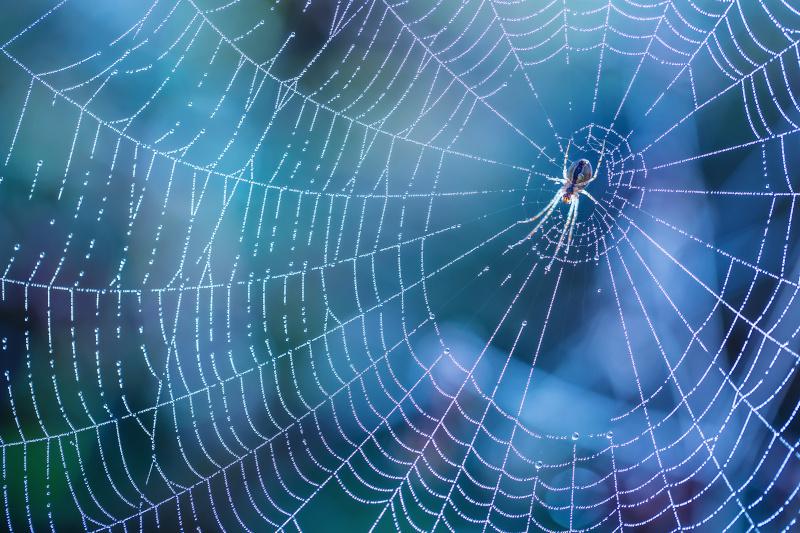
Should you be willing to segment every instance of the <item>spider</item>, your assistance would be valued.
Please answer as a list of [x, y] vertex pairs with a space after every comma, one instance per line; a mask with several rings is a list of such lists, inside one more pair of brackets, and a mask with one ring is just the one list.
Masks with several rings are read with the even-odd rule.
[[567, 248], [570, 246], [578, 212], [580, 194], [587, 196], [592, 202], [597, 203], [597, 201], [585, 188], [595, 179], [601, 167], [605, 149], [605, 140], [603, 144], [595, 173], [588, 159], [579, 159], [567, 168], [569, 151], [571, 144], [570, 139], [565, 152], [561, 179], [549, 176], [545, 179], [561, 185], [554, 196], [539, 213], [530, 218], [518, 222], [520, 225], [539, 221], [526, 237], [517, 242], [514, 246], [518, 245], [532, 237], [547, 221], [555, 210], [560, 201], [569, 205], [564, 225], [553, 257], [557, 255], [564, 241], [565, 235]]

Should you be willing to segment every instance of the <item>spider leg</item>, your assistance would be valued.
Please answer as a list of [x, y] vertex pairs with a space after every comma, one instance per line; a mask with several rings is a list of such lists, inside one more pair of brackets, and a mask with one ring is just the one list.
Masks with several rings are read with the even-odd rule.
[[554, 177], [548, 176], [544, 179], [551, 181], [560, 185], [563, 185], [563, 179], [559, 179]]
[[[585, 195], [594, 203], [599, 205], [599, 203], [589, 192], [584, 189], [579, 192]], [[577, 196], [576, 199], [577, 201]]]
[[542, 226], [550, 217], [553, 211], [554, 211], [558, 204], [557, 200], [552, 203], [552, 205], [550, 208], [537, 224], [521, 242], [530, 239], [533, 235], [537, 233]]
[[605, 153], [606, 137], [604, 137], [602, 145], [601, 150], [600, 156], [598, 161], [597, 166], [594, 172], [592, 179], [596, 178], [599, 174], [600, 168], [601, 168]]
[[566, 219], [559, 238], [555, 251], [552, 256], [550, 264], [554, 261], [560, 250], [564, 242], [565, 235], [569, 233], [571, 234], [570, 230], [570, 226], [572, 221], [574, 217], [575, 208], [576, 204], [572, 203], [570, 206], [567, 214]]
[[576, 223], [578, 211], [579, 203], [579, 195], [577, 195], [574, 200], [574, 203], [572, 207], [572, 217], [570, 221], [570, 225], [568, 234], [567, 245], [568, 250], [572, 242], [573, 232]]
[[540, 218], [553, 208], [557, 203], [560, 195], [559, 191], [554, 197], [541, 211], [532, 217], [518, 222], [522, 224], [527, 223], [533, 222]]
[[511, 248], [515, 247], [530, 239], [541, 227], [548, 219], [557, 206], [560, 198], [560, 191], [554, 195], [552, 200], [536, 215], [528, 219], [517, 222], [520, 223], [529, 223], [541, 218], [534, 228], [528, 235], [511, 246]]
[[571, 144], [571, 137], [568, 141], [567, 147], [564, 154], [564, 160], [562, 168], [562, 172], [564, 176], [564, 179], [567, 179], [567, 175], [568, 166], [567, 168], [568, 162], [568, 156]]

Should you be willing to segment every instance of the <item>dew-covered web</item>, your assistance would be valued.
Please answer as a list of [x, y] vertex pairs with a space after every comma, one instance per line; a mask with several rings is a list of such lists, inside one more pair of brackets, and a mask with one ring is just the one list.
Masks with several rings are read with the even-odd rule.
[[[0, 232], [2, 376], [0, 427], [4, 529], [417, 530], [777, 530], [797, 528], [800, 483], [798, 351], [800, 268], [795, 207], [800, 163], [800, 11], [791, 0], [551, 0], [307, 0], [169, 0], [114, 2], [67, 0], [8, 3], [0, 21]], [[585, 156], [599, 171], [581, 201], [572, 241], [563, 239], [568, 207], [559, 204], [537, 234], [525, 220], [541, 210], [559, 189], [567, 146], [570, 162]]]

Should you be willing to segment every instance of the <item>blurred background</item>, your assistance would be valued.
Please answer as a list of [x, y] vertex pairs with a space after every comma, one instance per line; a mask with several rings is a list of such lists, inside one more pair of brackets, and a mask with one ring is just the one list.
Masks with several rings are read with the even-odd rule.
[[[800, 14], [788, 1], [522, 1], [176, 0], [143, 1], [38, 0], [6, 6], [0, 19], [0, 361], [0, 440], [5, 529], [380, 530], [778, 530], [796, 527], [800, 481], [797, 371], [800, 321], [796, 168], [800, 163]], [[532, 218], [558, 193], [567, 162], [587, 158], [598, 172], [580, 202], [571, 242], [565, 233], [567, 206], [559, 204], [531, 239]]]

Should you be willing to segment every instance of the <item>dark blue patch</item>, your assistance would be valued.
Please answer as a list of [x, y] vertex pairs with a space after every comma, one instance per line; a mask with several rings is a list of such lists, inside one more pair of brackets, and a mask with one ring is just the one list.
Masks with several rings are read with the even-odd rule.
[[579, 161], [576, 167], [572, 177], [572, 183], [574, 184], [578, 181], [578, 177], [582, 172], [583, 168], [585, 164], [584, 161]]

